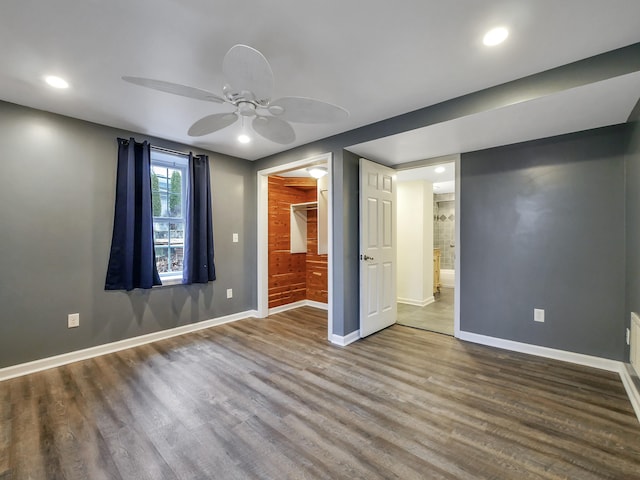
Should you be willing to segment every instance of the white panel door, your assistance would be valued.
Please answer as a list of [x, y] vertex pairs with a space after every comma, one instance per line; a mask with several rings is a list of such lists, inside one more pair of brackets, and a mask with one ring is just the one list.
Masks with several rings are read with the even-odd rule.
[[396, 323], [397, 315], [396, 290], [396, 210], [396, 182], [394, 170], [364, 159], [360, 159], [360, 337], [364, 337]]

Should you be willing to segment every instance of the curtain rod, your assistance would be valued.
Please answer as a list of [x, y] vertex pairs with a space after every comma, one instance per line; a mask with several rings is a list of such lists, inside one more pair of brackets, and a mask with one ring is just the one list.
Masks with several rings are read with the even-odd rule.
[[172, 154], [183, 156], [189, 156], [189, 153], [182, 152], [175, 150], [163, 147], [162, 147], [151, 145], [152, 149]]

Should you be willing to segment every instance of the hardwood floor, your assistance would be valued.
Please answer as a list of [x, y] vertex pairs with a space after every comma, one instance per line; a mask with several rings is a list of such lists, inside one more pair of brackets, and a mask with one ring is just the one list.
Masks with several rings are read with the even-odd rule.
[[307, 307], [261, 319], [248, 319], [0, 383], [0, 479], [342, 479], [640, 479], [640, 427], [617, 374], [461, 342], [449, 337], [396, 325], [342, 349], [326, 342], [326, 314]]

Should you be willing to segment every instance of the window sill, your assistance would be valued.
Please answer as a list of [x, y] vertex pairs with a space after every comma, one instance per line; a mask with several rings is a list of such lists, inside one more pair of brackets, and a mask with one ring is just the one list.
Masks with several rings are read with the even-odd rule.
[[178, 276], [173, 276], [161, 277], [162, 287], [167, 286], [180, 285], [184, 282], [183, 281], [182, 275]]

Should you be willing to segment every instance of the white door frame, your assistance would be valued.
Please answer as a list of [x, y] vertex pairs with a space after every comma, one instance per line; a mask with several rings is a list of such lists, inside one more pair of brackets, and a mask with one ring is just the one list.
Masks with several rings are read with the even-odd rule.
[[461, 183], [460, 181], [461, 177], [460, 173], [461, 155], [457, 154], [455, 162], [455, 221], [455, 244], [454, 253], [455, 257], [454, 261], [455, 277], [454, 302], [454, 338], [460, 338], [460, 296], [461, 292], [460, 285], [461, 274], [460, 265], [460, 213]]
[[333, 156], [331, 152], [257, 171], [257, 306], [257, 318], [265, 318], [269, 315], [268, 300], [268, 176], [291, 170], [303, 168], [322, 163], [326, 164], [328, 171], [328, 251], [327, 264], [328, 290], [328, 325], [327, 329], [328, 339], [331, 340], [333, 333], [333, 314], [332, 310], [333, 296], [333, 215], [332, 207], [333, 201], [333, 180], [332, 176], [333, 162]]
[[[454, 266], [455, 272], [454, 305], [454, 338], [460, 338], [460, 296], [461, 292], [460, 285], [460, 227], [460, 200], [461, 196], [460, 167], [461, 154], [455, 154], [455, 165], [455, 246], [454, 250], [455, 256]], [[414, 165], [408, 168], [402, 168], [402, 164], [395, 166], [396, 170], [408, 170], [445, 163], [451, 163], [450, 159], [444, 160], [442, 156], [435, 159], [425, 161], [418, 165]]]

